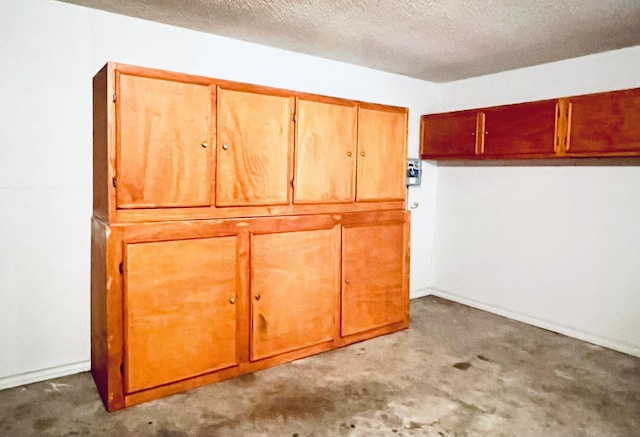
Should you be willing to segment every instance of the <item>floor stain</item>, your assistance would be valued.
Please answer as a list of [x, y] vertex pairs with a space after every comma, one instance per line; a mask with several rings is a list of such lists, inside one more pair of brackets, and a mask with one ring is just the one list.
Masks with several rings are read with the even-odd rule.
[[471, 367], [471, 363], [467, 362], [458, 362], [453, 365], [456, 369], [463, 370], [465, 371]]
[[477, 358], [483, 361], [489, 362], [493, 362], [490, 359], [482, 355], [477, 355]]
[[48, 430], [53, 427], [53, 426], [58, 420], [57, 418], [53, 417], [46, 417], [48, 418], [44, 418], [36, 420], [34, 424], [34, 428], [38, 431], [44, 431]]

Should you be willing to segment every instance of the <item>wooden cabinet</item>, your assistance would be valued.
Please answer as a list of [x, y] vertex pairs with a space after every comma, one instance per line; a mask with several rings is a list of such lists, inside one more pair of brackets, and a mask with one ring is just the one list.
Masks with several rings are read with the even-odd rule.
[[185, 206], [195, 207], [212, 205], [211, 177], [211, 149], [205, 146], [211, 142], [212, 102], [215, 98], [215, 92], [209, 86], [120, 73], [117, 84], [120, 99], [116, 102], [118, 106], [117, 130], [116, 175], [113, 180], [118, 208], [161, 208]]
[[124, 253], [124, 334], [126, 351], [125, 368], [126, 393], [131, 393], [228, 367], [237, 365], [236, 308], [238, 291], [237, 236], [125, 244]]
[[357, 106], [299, 99], [297, 110], [297, 141], [294, 186], [294, 202], [299, 204], [308, 203], [343, 203], [355, 201], [355, 183], [357, 136], [356, 123]]
[[293, 97], [277, 96], [218, 88], [218, 121], [216, 189], [216, 206], [268, 205], [283, 205], [289, 203], [291, 171], [290, 159], [293, 149], [293, 119], [294, 101]]
[[489, 156], [521, 157], [534, 156], [553, 156], [555, 152], [557, 103], [555, 100], [504, 106], [484, 109], [481, 113], [481, 121], [477, 135], [481, 142], [477, 153]]
[[406, 149], [405, 151], [407, 124], [407, 115], [405, 111], [397, 111], [370, 106], [360, 105], [358, 112], [357, 185], [356, 201], [360, 202], [384, 200], [403, 200], [406, 192], [405, 178], [406, 174]]
[[426, 115], [421, 116], [421, 155], [423, 159], [453, 158], [474, 157], [476, 149], [476, 127], [478, 115], [477, 111], [462, 111], [453, 113]]
[[[93, 104], [94, 202], [91, 255], [91, 371], [106, 408], [110, 411], [399, 330], [408, 327], [408, 212], [404, 211], [407, 109], [238, 83], [204, 77], [109, 63], [94, 77]], [[344, 288], [342, 275], [352, 278], [352, 288]]]
[[567, 134], [566, 155], [589, 155], [598, 154], [624, 156], [640, 154], [640, 89], [610, 92], [568, 98], [568, 120], [569, 129]]
[[251, 361], [334, 340], [335, 310], [338, 300], [340, 232], [338, 226], [330, 229], [320, 229], [261, 234], [251, 234], [251, 293], [252, 297]]
[[[581, 157], [613, 157], [640, 156], [640, 88], [595, 94], [456, 112], [422, 116], [421, 155], [422, 159], [507, 159]], [[475, 125], [475, 149], [472, 148], [468, 133], [473, 126], [473, 117], [477, 118]]]
[[408, 321], [408, 264], [405, 260], [408, 243], [408, 227], [406, 222], [356, 225], [345, 226], [343, 230], [342, 263], [341, 336], [348, 336], [384, 326]]

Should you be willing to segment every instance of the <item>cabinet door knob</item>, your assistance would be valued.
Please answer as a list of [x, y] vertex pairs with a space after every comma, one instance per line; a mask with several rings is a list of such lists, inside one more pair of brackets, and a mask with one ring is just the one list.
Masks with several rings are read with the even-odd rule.
[[236, 300], [236, 298], [235, 297], [231, 297], [229, 300], [229, 301], [231, 304], [235, 304]]
[[201, 146], [204, 148], [207, 148], [208, 147], [208, 143], [206, 142], [202, 142]]
[[261, 299], [261, 295], [260, 294], [256, 294], [255, 296], [255, 300], [258, 301]]
[[359, 154], [363, 157], [365, 156], [365, 152], [363, 151]]
[[226, 144], [223, 144], [222, 148], [224, 149], [222, 150], [226, 150], [230, 147]]
[[345, 282], [347, 284], [351, 283], [350, 282], [350, 280], [349, 279], [345, 279], [344, 283]]
[[352, 152], [347, 152], [347, 156], [350, 156], [348, 157], [352, 156]]

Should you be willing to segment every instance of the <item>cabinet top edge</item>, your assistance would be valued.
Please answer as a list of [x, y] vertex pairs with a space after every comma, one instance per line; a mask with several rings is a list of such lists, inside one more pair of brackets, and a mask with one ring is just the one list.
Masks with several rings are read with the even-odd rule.
[[133, 65], [111, 61], [109, 61], [95, 74], [94, 79], [99, 76], [102, 71], [107, 70], [109, 77], [115, 78], [116, 74], [122, 74], [160, 79], [219, 87], [225, 89], [263, 94], [277, 95], [301, 99], [317, 101], [330, 101], [337, 104], [356, 106], [368, 109], [377, 109], [408, 114], [408, 108], [401, 106], [382, 103], [370, 102], [338, 97], [331, 97], [317, 94], [262, 85], [246, 83], [192, 74]]
[[620, 89], [577, 95], [557, 97], [549, 99], [528, 101], [484, 107], [480, 107], [442, 112], [435, 112], [421, 115], [421, 119], [442, 115], [459, 115], [475, 113], [482, 111], [496, 110], [498, 109], [536, 104], [541, 104], [562, 101], [560, 100], [570, 101], [571, 99], [575, 99], [587, 97], [593, 97], [617, 93], [636, 93], [640, 94], [640, 87], [636, 88]]

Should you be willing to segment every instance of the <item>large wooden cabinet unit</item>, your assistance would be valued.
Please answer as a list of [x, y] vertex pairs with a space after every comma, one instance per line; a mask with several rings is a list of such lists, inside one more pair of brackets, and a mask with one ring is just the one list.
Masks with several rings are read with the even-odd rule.
[[107, 410], [113, 410], [399, 330], [408, 327], [409, 214], [405, 209], [406, 109], [255, 86], [201, 77], [109, 63], [94, 78], [94, 215], [92, 223], [92, 373]]
[[503, 159], [581, 157], [611, 157], [640, 156], [640, 88], [542, 101], [422, 116], [421, 133], [421, 158], [426, 159]]

